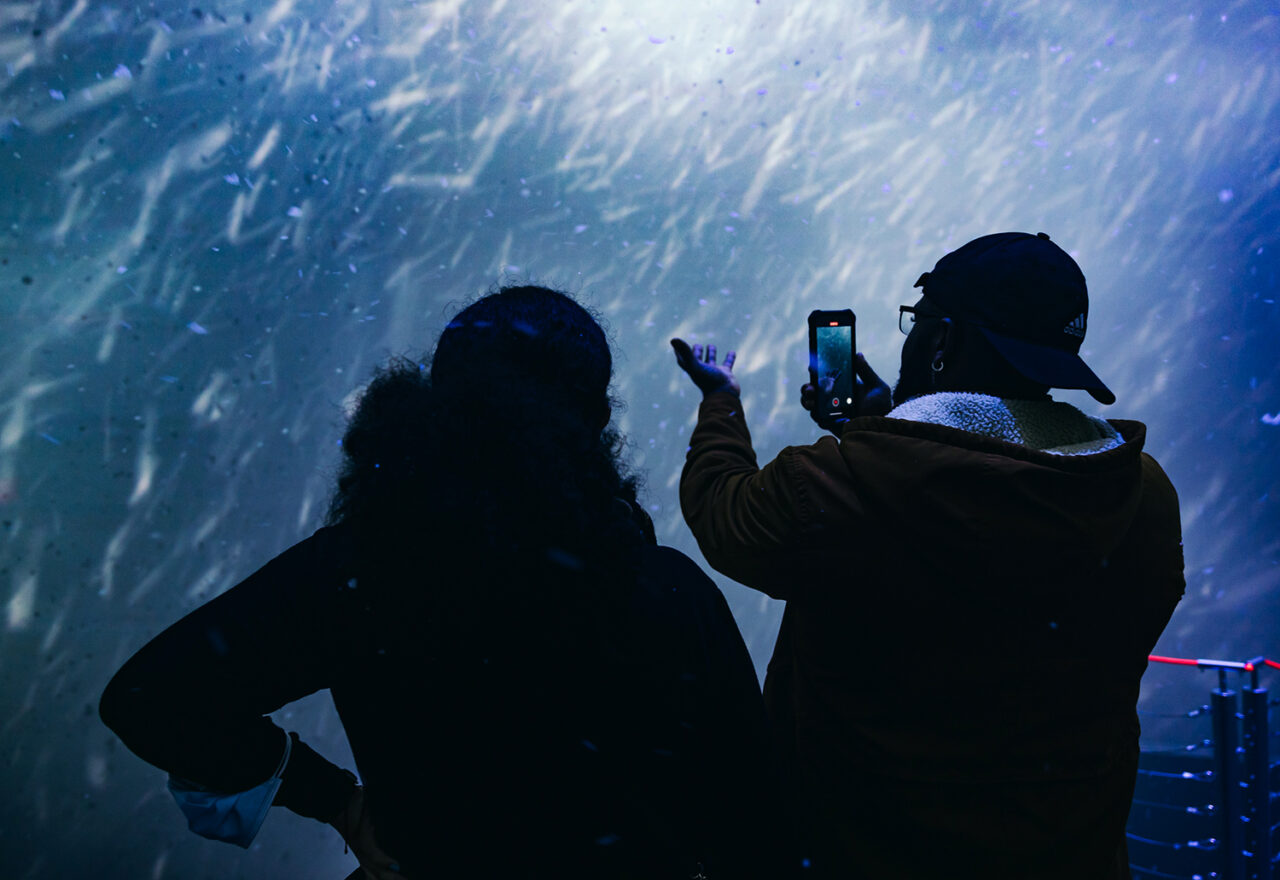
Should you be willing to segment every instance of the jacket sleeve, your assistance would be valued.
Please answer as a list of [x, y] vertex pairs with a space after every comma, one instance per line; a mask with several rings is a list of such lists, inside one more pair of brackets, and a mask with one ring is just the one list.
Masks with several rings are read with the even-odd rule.
[[1135, 616], [1136, 634], [1143, 655], [1152, 650], [1185, 592], [1185, 581], [1179, 500], [1175, 488], [1159, 464], [1150, 455], [1142, 453], [1143, 496], [1136, 522], [1133, 546], [1139, 549], [1131, 563], [1132, 582], [1143, 586], [1138, 592], [1142, 599], [1140, 613]]
[[845, 467], [834, 439], [827, 437], [810, 447], [784, 449], [774, 461], [759, 469], [739, 397], [719, 392], [703, 399], [680, 481], [680, 498], [683, 515], [709, 564], [719, 572], [775, 598], [785, 599], [791, 597], [814, 532], [813, 482], [807, 478], [815, 466]]
[[[100, 702], [101, 718], [137, 756], [176, 777], [216, 793], [242, 793], [273, 777], [282, 759], [283, 733], [266, 714], [329, 685], [337, 658], [333, 646], [340, 623], [335, 602], [317, 584], [334, 580], [313, 537], [283, 553], [240, 584], [175, 623], [137, 652], [111, 679]], [[294, 735], [291, 751], [275, 801], [300, 814], [325, 821], [339, 813], [354, 784], [354, 777], [327, 761]]]

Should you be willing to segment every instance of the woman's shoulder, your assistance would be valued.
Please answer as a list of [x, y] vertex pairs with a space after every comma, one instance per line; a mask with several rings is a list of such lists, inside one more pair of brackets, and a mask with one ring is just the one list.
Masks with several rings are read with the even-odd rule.
[[726, 601], [717, 585], [695, 561], [676, 548], [659, 545], [643, 547], [640, 555], [637, 587], [642, 600], [688, 623], [732, 619]]
[[671, 591], [678, 593], [683, 590], [697, 592], [709, 589], [716, 590], [715, 584], [697, 564], [694, 560], [681, 551], [673, 547], [662, 545], [647, 545], [642, 547], [639, 557], [639, 570], [640, 578], [652, 587], [665, 582]]

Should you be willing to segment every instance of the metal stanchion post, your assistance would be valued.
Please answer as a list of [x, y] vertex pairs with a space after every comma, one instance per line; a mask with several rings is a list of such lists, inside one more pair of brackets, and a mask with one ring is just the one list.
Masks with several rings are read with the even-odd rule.
[[1218, 846], [1223, 854], [1222, 869], [1222, 880], [1243, 880], [1247, 877], [1244, 851], [1243, 796], [1238, 748], [1239, 739], [1237, 725], [1237, 692], [1226, 688], [1226, 670], [1219, 670], [1219, 688], [1211, 693], [1215, 771], [1221, 791], [1222, 835]]
[[1260, 658], [1255, 662], [1250, 686], [1242, 693], [1243, 723], [1243, 745], [1245, 757], [1244, 775], [1246, 799], [1245, 814], [1248, 818], [1249, 832], [1247, 836], [1248, 849], [1251, 855], [1249, 878], [1253, 880], [1272, 880], [1272, 850], [1271, 831], [1273, 814], [1269, 786], [1270, 759], [1269, 748], [1268, 690], [1259, 687], [1257, 668], [1262, 663]]

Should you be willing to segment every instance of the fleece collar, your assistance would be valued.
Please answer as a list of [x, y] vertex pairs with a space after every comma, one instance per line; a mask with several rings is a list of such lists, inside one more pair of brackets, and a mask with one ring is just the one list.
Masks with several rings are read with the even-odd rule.
[[887, 417], [942, 425], [1021, 445], [1033, 449], [1059, 455], [1085, 455], [1104, 451], [1120, 446], [1124, 441], [1114, 427], [1104, 420], [1090, 416], [1068, 404], [1051, 400], [1037, 401], [1006, 399], [980, 394], [960, 392], [940, 392], [911, 399], [891, 411]]

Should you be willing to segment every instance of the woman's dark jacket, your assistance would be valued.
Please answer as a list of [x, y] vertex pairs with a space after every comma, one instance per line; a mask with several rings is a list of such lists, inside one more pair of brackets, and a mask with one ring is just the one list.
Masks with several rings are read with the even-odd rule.
[[[512, 621], [498, 608], [482, 612], [465, 635], [431, 638], [431, 627], [386, 604], [362, 577], [346, 528], [325, 528], [278, 556], [251, 577], [171, 626], [131, 658], [108, 685], [100, 706], [102, 718], [138, 756], [176, 776], [222, 793], [247, 790], [269, 778], [281, 759], [283, 735], [267, 714], [318, 690], [329, 688], [352, 748], [381, 845], [410, 876], [611, 877], [689, 877], [703, 864], [708, 877], [777, 876], [779, 853], [778, 787], [755, 670], [719, 589], [690, 559], [670, 547], [642, 546], [635, 586], [625, 586], [608, 621], [547, 628], [539, 619]], [[353, 778], [310, 748], [296, 738], [275, 803], [323, 822], [338, 815], [351, 791]], [[466, 591], [474, 575], [465, 560], [442, 559], [427, 570], [398, 572], [405, 589]], [[546, 571], [532, 575], [526, 590], [554, 592]]]

